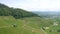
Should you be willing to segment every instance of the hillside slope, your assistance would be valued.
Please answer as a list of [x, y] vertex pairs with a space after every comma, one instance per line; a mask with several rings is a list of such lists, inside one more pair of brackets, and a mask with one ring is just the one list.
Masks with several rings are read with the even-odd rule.
[[12, 16], [16, 18], [20, 18], [31, 17], [36, 17], [34, 16], [38, 17], [38, 15], [28, 11], [22, 9], [16, 8], [11, 8], [5, 5], [0, 3], [0, 16]]
[[[18, 19], [13, 18], [15, 17], [9, 16], [0, 16], [0, 34], [60, 34], [60, 18], [56, 19], [58, 18], [54, 19], [45, 19], [47, 18], [43, 19], [45, 18], [35, 17], [24, 18]], [[55, 25], [56, 22], [58, 25]], [[48, 29], [47, 30], [47, 28], [48, 28]]]
[[[39, 28], [41, 28], [39, 27], [39, 28], [37, 28], [38, 26], [34, 25], [33, 26], [28, 25], [30, 22], [32, 23], [30, 20], [31, 20], [31, 18], [27, 21], [28, 18], [25, 19], [15, 19], [15, 18], [13, 18], [12, 16], [0, 16], [0, 34], [45, 34], [45, 32], [41, 31]], [[35, 18], [36, 18], [36, 17]], [[38, 17], [37, 18], [38, 18]], [[35, 19], [36, 20], [36, 19]], [[38, 19], [37, 20], [38, 20]], [[32, 24], [31, 24], [32, 25]], [[33, 27], [34, 26], [34, 27]], [[36, 26], [36, 27], [35, 26]]]

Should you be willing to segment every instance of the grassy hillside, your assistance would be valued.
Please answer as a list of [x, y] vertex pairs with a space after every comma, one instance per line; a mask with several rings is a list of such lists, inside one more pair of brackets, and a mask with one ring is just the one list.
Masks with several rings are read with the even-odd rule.
[[[60, 20], [60, 19], [57, 18], [53, 19], [49, 19], [37, 17], [31, 17], [27, 18], [15, 19], [14, 17], [10, 16], [0, 16], [0, 34], [60, 34], [59, 28], [60, 30], [60, 24], [59, 26], [60, 22], [59, 24]], [[59, 25], [54, 25], [54, 23], [57, 23], [55, 22], [59, 22], [57, 24]]]
[[[32, 26], [28, 25], [31, 22], [31, 19], [29, 18], [29, 21], [28, 18], [25, 19], [16, 19], [11, 16], [0, 16], [0, 34], [40, 34], [41, 33], [41, 34], [45, 34], [44, 32], [37, 28], [37, 27], [35, 27], [35, 25]], [[37, 20], [39, 20], [38, 18]], [[14, 26], [14, 24], [16, 25]], [[36, 19], [34, 18], [36, 20]], [[27, 21], [28, 20], [28, 21]], [[33, 23], [34, 23], [34, 22]], [[32, 24], [31, 25], [32, 25]], [[33, 27], [34, 26], [34, 27]]]
[[22, 9], [16, 8], [11, 8], [3, 4], [0, 4], [0, 34], [60, 34], [60, 18], [56, 17], [58, 18], [42, 18], [36, 14], [32, 13]]

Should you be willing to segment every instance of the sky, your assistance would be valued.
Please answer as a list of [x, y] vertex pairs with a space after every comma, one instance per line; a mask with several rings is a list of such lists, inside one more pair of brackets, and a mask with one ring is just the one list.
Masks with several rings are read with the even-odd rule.
[[20, 8], [25, 10], [32, 11], [60, 11], [60, 0], [0, 0], [0, 3], [2, 3], [9, 6], [10, 7]]

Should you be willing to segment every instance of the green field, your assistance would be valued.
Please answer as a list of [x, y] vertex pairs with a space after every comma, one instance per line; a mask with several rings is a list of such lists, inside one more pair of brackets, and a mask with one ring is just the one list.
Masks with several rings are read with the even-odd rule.
[[[0, 34], [44, 34], [43, 31], [39, 30], [41, 29], [33, 28], [37, 25], [33, 25], [34, 27], [27, 25], [30, 23], [28, 22], [32, 22], [31, 21], [30, 17], [28, 21], [26, 20], [29, 18], [25, 19], [16, 19], [11, 16], [0, 16]], [[12, 26], [15, 24], [16, 24], [16, 27]], [[32, 25], [32, 24], [31, 23], [31, 25]]]
[[[46, 19], [37, 17], [31, 17], [27, 18], [15, 19], [14, 17], [10, 16], [0, 16], [0, 34], [59, 34], [60, 32], [58, 32], [56, 31], [60, 29], [60, 25], [59, 25], [60, 23], [58, 22], [60, 22], [59, 19], [55, 18], [57, 19]], [[53, 24], [54, 20], [55, 20], [59, 23], [58, 25], [57, 26], [53, 26]], [[42, 29], [42, 27], [49, 27], [49, 29], [44, 28], [46, 29], [44, 30]], [[54, 31], [51, 31], [52, 30]]]

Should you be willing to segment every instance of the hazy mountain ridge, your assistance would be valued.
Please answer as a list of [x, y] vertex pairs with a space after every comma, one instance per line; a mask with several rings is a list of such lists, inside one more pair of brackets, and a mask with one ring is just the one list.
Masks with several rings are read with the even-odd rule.
[[56, 12], [50, 11], [52, 12], [48, 11], [50, 12], [32, 12], [34, 13], [44, 17], [51, 17], [56, 16], [60, 17], [60, 12]]

